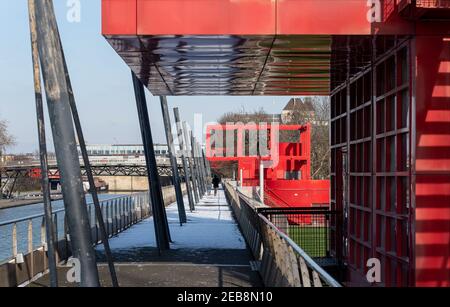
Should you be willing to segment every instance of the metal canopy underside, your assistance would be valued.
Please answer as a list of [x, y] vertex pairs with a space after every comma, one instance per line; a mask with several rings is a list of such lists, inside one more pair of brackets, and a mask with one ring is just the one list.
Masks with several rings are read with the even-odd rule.
[[185, 36], [106, 36], [111, 45], [154, 95], [159, 96], [190, 95], [285, 95], [289, 96], [304, 95], [329, 95], [331, 90], [346, 80], [347, 74], [354, 75], [367, 67], [370, 63], [374, 46], [379, 53], [384, 51], [397, 39], [402, 37], [386, 36], [346, 36], [341, 35], [303, 36], [294, 35], [278, 36]]
[[281, 37], [267, 36], [143, 36], [139, 37], [121, 36], [107, 36], [108, 41], [118, 53], [154, 95], [328, 95], [330, 88], [330, 65], [332, 40], [330, 36], [285, 36]]
[[118, 53], [154, 95], [328, 95], [331, 87], [334, 45], [341, 46], [341, 38], [347, 35], [362, 36], [372, 34], [372, 25], [367, 18], [367, 0], [206, 0], [102, 0], [102, 33]]

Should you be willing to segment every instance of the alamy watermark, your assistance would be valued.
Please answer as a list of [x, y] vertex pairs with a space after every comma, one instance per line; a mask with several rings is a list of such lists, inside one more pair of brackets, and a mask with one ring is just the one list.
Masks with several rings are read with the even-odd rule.
[[367, 0], [367, 5], [369, 8], [369, 9], [366, 16], [367, 17], [367, 21], [371, 23], [377, 22], [381, 22], [382, 20], [382, 8], [381, 1], [379, 0]]
[[366, 274], [366, 278], [369, 283], [380, 283], [381, 281], [381, 263], [379, 259], [377, 258], [371, 258], [367, 260], [367, 264], [366, 265], [368, 269], [368, 270]]
[[70, 258], [67, 263], [67, 266], [70, 267], [66, 275], [66, 278], [69, 283], [80, 283], [81, 281], [81, 264], [79, 259], [75, 258]]
[[80, 23], [81, 21], [81, 1], [79, 0], [67, 0], [66, 4], [67, 8], [67, 12], [66, 17], [68, 22], [71, 23]]
[[[184, 134], [190, 135], [192, 133], [196, 140], [201, 143], [205, 140], [205, 153], [207, 158], [218, 157], [230, 158], [251, 157], [259, 156], [264, 158], [262, 162], [265, 168], [277, 167], [279, 160], [279, 156], [280, 126], [278, 122], [261, 122], [257, 123], [253, 122], [244, 123], [240, 122], [228, 122], [224, 124], [220, 124], [216, 122], [203, 123], [203, 115], [199, 113], [194, 115], [194, 126], [190, 127], [186, 122], [187, 131], [184, 130], [184, 125], [172, 124], [172, 134], [178, 136], [170, 149], [173, 154], [177, 157], [188, 156], [192, 154], [191, 142], [179, 137]], [[183, 145], [181, 150], [179, 144]]]

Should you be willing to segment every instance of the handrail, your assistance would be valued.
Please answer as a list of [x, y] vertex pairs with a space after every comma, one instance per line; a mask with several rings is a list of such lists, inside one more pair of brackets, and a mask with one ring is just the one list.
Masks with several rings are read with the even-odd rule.
[[[271, 209], [245, 194], [239, 189], [237, 189], [227, 182], [225, 182], [226, 190], [230, 204], [235, 212], [242, 232], [256, 260], [260, 262], [259, 271], [265, 283], [269, 286], [274, 285], [278, 286], [287, 284], [291, 286], [317, 286], [326, 285], [332, 287], [342, 287], [342, 285], [337, 281], [313, 260], [302, 248], [263, 215], [265, 209], [268, 213]], [[279, 276], [280, 273], [285, 279], [285, 281], [281, 281], [273, 276]], [[286, 257], [285, 261], [281, 260], [280, 257]], [[324, 209], [317, 212], [323, 213]]]
[[[0, 227], [16, 223], [27, 221], [31, 219], [35, 219], [37, 218], [44, 217], [44, 213], [39, 213], [41, 214], [37, 214], [19, 218], [0, 222]], [[133, 194], [118, 196], [113, 197], [106, 199], [100, 201], [100, 203], [109, 201], [123, 198], [124, 197], [129, 197], [134, 195], [138, 195], [140, 193], [133, 193]], [[62, 209], [57, 209], [52, 211], [52, 214], [59, 213], [65, 211], [65, 208], [60, 208]], [[93, 205], [93, 201], [86, 204], [88, 207], [92, 205]], [[8, 208], [11, 209], [13, 208]]]
[[341, 285], [330, 275], [321, 267], [305, 252], [291, 239], [287, 235], [282, 232], [271, 222], [265, 217], [261, 214], [259, 214], [260, 218], [270, 227], [282, 238], [290, 245], [290, 247], [304, 259], [307, 266], [316, 271], [323, 281], [328, 285], [332, 287], [341, 287]]

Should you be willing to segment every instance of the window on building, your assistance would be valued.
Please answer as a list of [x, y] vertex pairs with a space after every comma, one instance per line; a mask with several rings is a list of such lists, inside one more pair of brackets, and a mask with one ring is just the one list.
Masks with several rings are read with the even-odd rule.
[[301, 178], [301, 171], [286, 171], [285, 174], [285, 179], [288, 180], [300, 180]]

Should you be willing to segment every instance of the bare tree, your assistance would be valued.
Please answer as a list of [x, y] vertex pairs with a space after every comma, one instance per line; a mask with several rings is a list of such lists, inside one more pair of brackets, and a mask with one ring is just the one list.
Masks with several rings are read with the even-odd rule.
[[8, 133], [8, 126], [6, 121], [2, 120], [0, 120], [0, 158], [2, 157], [3, 153], [7, 147], [13, 146], [15, 143], [14, 137]]
[[313, 103], [315, 111], [315, 122], [313, 123], [311, 136], [312, 140], [311, 149], [311, 159], [312, 179], [328, 179], [330, 175], [330, 145], [329, 134], [330, 102], [329, 97], [313, 97]]
[[248, 112], [243, 107], [242, 109], [236, 112], [230, 112], [226, 113], [220, 117], [218, 121], [220, 124], [233, 123], [247, 123], [252, 122], [257, 124], [263, 122], [267, 122], [269, 115], [265, 112], [263, 108], [261, 108], [252, 112]]
[[[298, 124], [303, 125], [311, 122], [312, 129], [311, 134], [311, 177], [314, 179], [329, 179], [330, 148], [329, 137], [330, 101], [328, 97], [322, 96], [315, 96], [308, 99], [312, 106], [313, 110], [312, 115], [310, 112], [306, 112], [300, 108], [298, 109], [290, 110], [289, 119], [288, 124]], [[298, 142], [298, 136], [288, 131], [280, 133], [280, 139], [286, 142]]]

